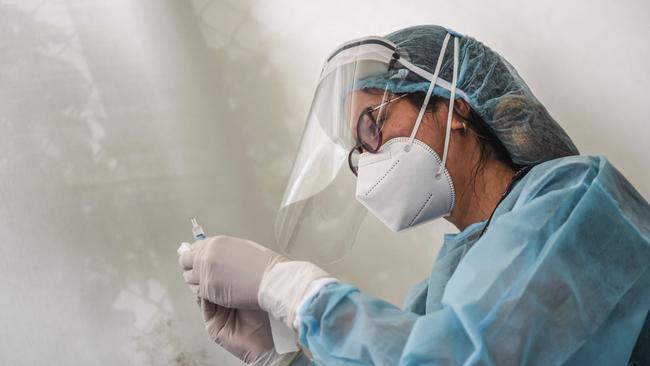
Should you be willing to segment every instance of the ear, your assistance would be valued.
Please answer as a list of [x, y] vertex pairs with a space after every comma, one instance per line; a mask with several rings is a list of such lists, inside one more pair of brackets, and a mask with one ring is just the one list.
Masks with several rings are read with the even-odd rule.
[[454, 130], [465, 130], [466, 128], [466, 122], [465, 122], [459, 118], [454, 114], [453, 118], [452, 116], [452, 120], [451, 129]]
[[466, 130], [466, 121], [470, 115], [470, 108], [468, 104], [464, 100], [460, 99], [456, 99], [454, 102], [454, 111], [451, 128], [453, 130], [461, 130], [459, 129]]
[[454, 111], [459, 114], [462, 118], [466, 120], [470, 118], [471, 109], [468, 103], [461, 99], [456, 99], [454, 102]]

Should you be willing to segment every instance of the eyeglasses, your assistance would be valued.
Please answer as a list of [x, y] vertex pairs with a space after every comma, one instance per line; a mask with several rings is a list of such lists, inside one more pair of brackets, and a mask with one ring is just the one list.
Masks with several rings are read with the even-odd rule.
[[[368, 107], [362, 111], [358, 119], [356, 127], [357, 137], [356, 135], [357, 145], [351, 149], [348, 158], [349, 167], [356, 177], [358, 168], [358, 155], [364, 150], [375, 154], [380, 148], [382, 141], [382, 133], [383, 123], [382, 108], [387, 105], [406, 96], [407, 94], [402, 94], [383, 102], [375, 106]], [[379, 110], [381, 126], [372, 113]]]

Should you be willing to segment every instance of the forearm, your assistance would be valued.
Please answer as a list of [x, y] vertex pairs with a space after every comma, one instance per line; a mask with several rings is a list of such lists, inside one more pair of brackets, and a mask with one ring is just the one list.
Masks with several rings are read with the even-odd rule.
[[420, 315], [400, 309], [387, 302], [361, 293], [357, 288], [338, 282], [327, 285], [305, 303], [298, 312], [300, 321], [299, 332], [301, 344], [310, 351], [314, 360], [319, 364], [354, 365], [461, 365], [470, 359], [478, 359], [490, 365], [490, 354], [479, 350], [468, 334], [482, 335], [477, 332], [480, 325], [463, 323], [452, 307], [446, 306], [428, 314]]
[[358, 289], [348, 285], [337, 282], [328, 284], [304, 304], [299, 313], [300, 322], [299, 327], [300, 341], [303, 346], [309, 349], [314, 359], [325, 364], [345, 364], [349, 361], [355, 365], [398, 364], [409, 336], [418, 316], [412, 313], [404, 311], [384, 301], [360, 293]]

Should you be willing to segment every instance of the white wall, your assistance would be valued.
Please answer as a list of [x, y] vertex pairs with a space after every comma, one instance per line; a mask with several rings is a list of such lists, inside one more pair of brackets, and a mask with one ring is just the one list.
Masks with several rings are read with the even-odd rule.
[[[512, 62], [583, 153], [607, 155], [647, 199], [650, 195], [650, 177], [645, 160], [650, 153], [650, 128], [647, 121], [650, 51], [650, 4], [644, 1], [551, 1], [523, 3], [518, 1], [338, 1], [76, 0], [0, 0], [0, 275], [0, 365], [64, 364], [69, 365], [235, 365], [240, 363], [207, 341], [199, 314], [177, 268], [175, 250], [179, 241], [189, 239], [188, 216], [197, 215], [210, 235], [220, 233], [243, 236], [264, 243], [272, 242], [272, 225], [323, 59], [334, 46], [351, 38], [373, 34], [381, 35], [406, 26], [425, 23], [441, 24], [484, 41]], [[370, 216], [362, 226], [359, 242], [347, 259], [327, 269], [369, 292], [399, 304], [410, 284], [426, 276], [438, 248], [441, 234], [453, 228], [442, 222], [400, 235], [390, 233]]]

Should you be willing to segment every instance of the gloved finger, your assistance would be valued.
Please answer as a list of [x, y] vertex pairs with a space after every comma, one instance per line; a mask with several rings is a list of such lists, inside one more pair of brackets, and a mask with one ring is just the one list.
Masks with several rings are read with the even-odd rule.
[[191, 244], [190, 244], [186, 242], [182, 242], [177, 250], [177, 254], [180, 256], [182, 253], [191, 249]]
[[[235, 310], [219, 306], [206, 300], [202, 299], [201, 302], [206, 330], [210, 338], [215, 342], [237, 356], [228, 346], [231, 341], [233, 336], [237, 331], [233, 328], [236, 326], [231, 318]], [[224, 329], [227, 327], [230, 327], [234, 329]]]
[[206, 241], [206, 239], [202, 240], [199, 240], [192, 243], [190, 249], [182, 252], [179, 257], [179, 264], [183, 270], [192, 269], [196, 255], [198, 254]]
[[189, 288], [193, 295], [194, 294], [197, 298], [198, 296], [198, 285], [189, 285]]
[[197, 248], [194, 247], [189, 250], [184, 251], [179, 257], [179, 263], [180, 267], [184, 270], [190, 270], [193, 268], [194, 260], [198, 252]]
[[183, 271], [183, 277], [186, 283], [190, 285], [198, 285], [199, 283], [199, 277], [197, 273], [198, 272], [191, 269]]
[[210, 328], [212, 331], [219, 332], [225, 325], [228, 319], [228, 316], [232, 310], [218, 305], [211, 302], [207, 300], [201, 298], [201, 307], [204, 321], [206, 322], [206, 326]]
[[204, 321], [208, 321], [213, 316], [216, 311], [217, 305], [210, 302], [204, 299], [200, 298], [200, 304]]

